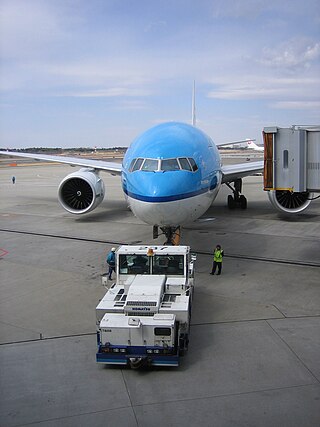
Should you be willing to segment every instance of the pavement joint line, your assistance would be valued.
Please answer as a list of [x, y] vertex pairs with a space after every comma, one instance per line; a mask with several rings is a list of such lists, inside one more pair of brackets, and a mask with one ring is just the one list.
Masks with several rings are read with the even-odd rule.
[[262, 389], [247, 391], [236, 393], [225, 393], [221, 394], [204, 396], [188, 398], [181, 399], [177, 399], [174, 401], [165, 401], [150, 403], [140, 404], [134, 405], [137, 407], [159, 405], [181, 402], [195, 401], [197, 400], [212, 399], [230, 397], [242, 396], [246, 395], [250, 395], [258, 393], [263, 393], [275, 391], [295, 389], [299, 388], [312, 387], [317, 386], [317, 384], [311, 383], [307, 383], [305, 384], [301, 384], [289, 386], [282, 387], [278, 387]]
[[[78, 241], [115, 245], [129, 245], [142, 244], [141, 241], [122, 242], [116, 241], [112, 241], [96, 239], [58, 235], [54, 235], [43, 233], [39, 233], [27, 231], [23, 231], [6, 229], [0, 229], [0, 232], [17, 233], [15, 234], [32, 235], [37, 236]], [[256, 256], [243, 255], [235, 254], [227, 254], [223, 256], [226, 258], [233, 258], [238, 259], [258, 261], [270, 263], [282, 264], [298, 266], [320, 268], [320, 263], [314, 262], [307, 262], [296, 260], [287, 260], [283, 259], [267, 258]], [[211, 252], [192, 250], [192, 252], [201, 255], [207, 255], [212, 256]]]
[[268, 321], [273, 319], [268, 319], [270, 320], [266, 320], [265, 322], [269, 327], [277, 336], [286, 346], [290, 351], [299, 361], [310, 374], [315, 380], [319, 385], [320, 383], [320, 379], [317, 378], [317, 377], [312, 371], [303, 361], [301, 358], [288, 343], [285, 339], [281, 337], [281, 336], [272, 326]]
[[[26, 423], [20, 424], [15, 424], [14, 427], [24, 427], [31, 426], [39, 424], [46, 422], [50, 422], [54, 421], [65, 420], [71, 419], [88, 415], [100, 414], [105, 413], [112, 411], [117, 411], [123, 409], [128, 409], [128, 408], [133, 410], [133, 408], [129, 406], [119, 406], [119, 407], [103, 409], [102, 410], [83, 412], [71, 415], [52, 418], [48, 418], [37, 421], [35, 421], [25, 424]], [[137, 427], [140, 425], [137, 422]]]
[[309, 318], [307, 319], [319, 318], [320, 314], [318, 315], [310, 315], [292, 316], [288, 316], [282, 315], [285, 317], [274, 317], [262, 318], [248, 319], [234, 320], [216, 321], [212, 322], [194, 323], [191, 322], [191, 326], [200, 326], [213, 325], [230, 324], [234, 323], [236, 324], [240, 323], [253, 322], [259, 321], [286, 320], [298, 319], [302, 319]]
[[130, 404], [131, 410], [132, 408], [133, 413], [137, 426], [139, 426], [139, 424], [136, 413], [134, 409], [134, 407], [130, 394], [129, 388], [126, 381], [123, 368], [122, 370], [121, 368], [121, 374], [122, 378], [126, 391]]
[[0, 347], [3, 346], [9, 345], [24, 344], [34, 342], [41, 342], [59, 339], [73, 338], [80, 337], [91, 336], [95, 336], [97, 332], [87, 332], [89, 333], [84, 333], [65, 335], [49, 337], [43, 337], [43, 333], [39, 333], [39, 338], [26, 340], [16, 341], [1, 343], [0, 342]]
[[[293, 319], [316, 318], [320, 317], [320, 313], [319, 315], [282, 317], [261, 318], [236, 320], [224, 321], [206, 322], [200, 323], [191, 323], [191, 327], [195, 327], [211, 325], [238, 324], [250, 322], [266, 322], [276, 320], [289, 320]], [[96, 332], [87, 332], [89, 333], [84, 333], [65, 335], [49, 337], [43, 337], [42, 333], [39, 333], [42, 337], [37, 338], [35, 339], [16, 341], [0, 343], [0, 346], [13, 345], [33, 342], [48, 341], [58, 339], [76, 338], [77, 337], [93, 336], [96, 335]]]
[[[221, 394], [180, 399], [175, 399], [175, 400], [137, 404], [133, 406], [120, 406], [115, 408], [111, 408], [95, 411], [90, 411], [76, 414], [68, 416], [64, 416], [56, 418], [48, 418], [26, 424], [16, 424], [15, 427], [24, 427], [36, 425], [41, 423], [54, 421], [71, 419], [88, 415], [107, 413], [111, 411], [116, 411], [122, 409], [132, 409], [135, 417], [134, 407], [135, 408], [154, 406], [159, 406], [165, 404], [174, 404], [182, 402], [197, 401], [209, 399], [217, 399], [229, 397], [235, 397], [240, 396], [251, 395], [259, 393], [264, 393], [268, 392], [286, 390], [313, 387], [317, 384], [301, 384], [297, 385], [283, 387], [269, 388], [265, 389], [248, 391], [240, 393], [227, 393]], [[140, 427], [136, 417], [135, 418], [137, 427]], [[121, 369], [122, 373], [125, 370]]]
[[96, 239], [85, 238], [68, 236], [58, 235], [53, 235], [45, 233], [41, 233], [26, 231], [13, 230], [5, 229], [0, 229], [0, 232], [5, 232], [26, 235], [32, 235], [41, 237], [45, 237], [61, 239], [80, 241], [88, 242], [93, 243], [97, 243], [115, 245], [126, 245], [141, 244], [141, 241], [123, 242], [112, 241]]
[[[224, 258], [231, 258], [248, 260], [261, 261], [261, 262], [276, 263], [291, 265], [297, 265], [309, 267], [320, 267], [320, 263], [312, 262], [307, 262], [295, 260], [290, 260], [270, 258], [261, 257], [257, 256], [253, 256], [234, 254], [226, 254], [225, 253]], [[197, 251], [193, 251], [199, 254], [204, 255], [208, 255], [212, 256], [212, 252]]]
[[0, 321], [0, 324], [13, 327], [16, 328], [26, 331], [31, 332], [40, 336], [42, 336], [42, 333], [38, 331], [28, 328], [21, 326], [20, 326], [10, 323], [2, 321]]
[[278, 311], [279, 311], [284, 318], [288, 318], [287, 317], [275, 304], [271, 304], [271, 306], [272, 306]]

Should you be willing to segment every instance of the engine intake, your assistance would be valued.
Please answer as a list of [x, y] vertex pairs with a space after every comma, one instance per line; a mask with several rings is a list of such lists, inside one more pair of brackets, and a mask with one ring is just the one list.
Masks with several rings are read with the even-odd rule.
[[311, 202], [312, 194], [308, 192], [294, 192], [283, 190], [273, 190], [268, 192], [269, 200], [275, 208], [282, 212], [293, 214], [301, 212], [307, 208]]
[[98, 173], [91, 169], [81, 169], [65, 177], [59, 186], [58, 197], [60, 203], [64, 209], [73, 214], [81, 214], [89, 212], [96, 208], [103, 200], [105, 192], [104, 184]]

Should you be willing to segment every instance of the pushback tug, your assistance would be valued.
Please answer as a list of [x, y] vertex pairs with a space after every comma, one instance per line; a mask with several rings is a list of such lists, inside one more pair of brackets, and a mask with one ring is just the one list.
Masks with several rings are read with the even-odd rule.
[[113, 365], [128, 365], [135, 369], [144, 366], [179, 366], [179, 356], [184, 354], [188, 347], [189, 339], [191, 310], [194, 287], [194, 268], [195, 256], [190, 253], [190, 246], [120, 246], [116, 252], [116, 281], [109, 289], [96, 308], [97, 339], [98, 349], [96, 356], [97, 362]]

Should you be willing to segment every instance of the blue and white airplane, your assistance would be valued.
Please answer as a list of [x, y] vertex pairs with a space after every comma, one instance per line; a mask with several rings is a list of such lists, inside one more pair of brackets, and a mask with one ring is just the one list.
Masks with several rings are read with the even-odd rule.
[[175, 242], [175, 235], [180, 232], [180, 226], [194, 221], [205, 213], [216, 197], [222, 184], [227, 184], [234, 194], [228, 196], [228, 207], [233, 208], [238, 205], [245, 210], [247, 203], [246, 198], [241, 194], [242, 178], [263, 171], [263, 161], [223, 166], [217, 146], [210, 137], [195, 126], [195, 120], [193, 116], [193, 125], [177, 122], [164, 123], [151, 128], [135, 139], [126, 152], [122, 165], [117, 163], [68, 157], [0, 151], [0, 154], [25, 157], [68, 164], [83, 167], [78, 171], [70, 174], [63, 179], [58, 189], [58, 198], [63, 208], [74, 214], [85, 214], [93, 210], [102, 202], [105, 192], [104, 184], [100, 176], [100, 171], [108, 172], [114, 175], [121, 175], [122, 187], [130, 207], [135, 216], [144, 222], [154, 226], [154, 236], [156, 236], [159, 228], [166, 235], [167, 243]]

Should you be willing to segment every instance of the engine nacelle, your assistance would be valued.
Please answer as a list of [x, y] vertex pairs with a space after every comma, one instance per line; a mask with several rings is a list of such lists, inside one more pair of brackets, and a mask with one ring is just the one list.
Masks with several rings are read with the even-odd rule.
[[81, 214], [90, 212], [98, 206], [103, 200], [105, 192], [105, 187], [103, 181], [95, 170], [86, 168], [83, 168], [76, 172], [70, 174], [63, 179], [59, 186], [58, 197], [60, 203], [64, 209], [73, 214]]
[[280, 211], [291, 214], [295, 214], [301, 212], [307, 208], [311, 202], [312, 194], [308, 192], [292, 192], [284, 190], [272, 190], [268, 192], [269, 199], [274, 207]]

